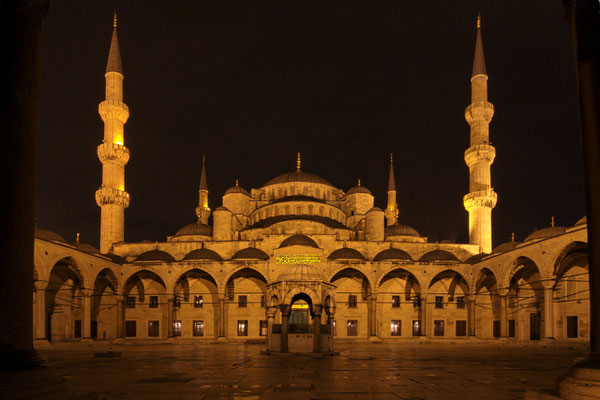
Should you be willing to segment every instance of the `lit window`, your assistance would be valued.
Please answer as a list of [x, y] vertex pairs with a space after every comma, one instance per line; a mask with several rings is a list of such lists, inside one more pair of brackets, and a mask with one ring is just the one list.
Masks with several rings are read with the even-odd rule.
[[148, 336], [151, 337], [158, 337], [160, 336], [159, 331], [159, 321], [148, 321]]
[[173, 323], [173, 336], [176, 337], [181, 336], [182, 327], [181, 320], [174, 320]]
[[356, 320], [348, 320], [347, 323], [347, 336], [358, 336], [358, 332], [357, 325], [358, 321]]
[[392, 306], [393, 308], [397, 308], [400, 307], [400, 297], [399, 295], [396, 295], [392, 296]]
[[203, 296], [199, 295], [194, 297], [194, 307], [197, 308], [202, 308], [203, 306]]
[[204, 327], [203, 320], [194, 320], [193, 323], [193, 336], [204, 336]]
[[392, 320], [391, 323], [391, 336], [400, 336], [401, 334], [401, 321], [399, 320]]
[[246, 320], [238, 320], [238, 332], [237, 330], [238, 336], [248, 336], [248, 321]]
[[267, 336], [268, 330], [268, 321], [266, 320], [260, 320], [259, 329], [259, 336]]
[[421, 336], [421, 321], [419, 320], [413, 320], [413, 326], [412, 333], [413, 331], [413, 336]]
[[158, 296], [150, 296], [149, 299], [149, 308], [158, 308], [159, 301], [158, 300]]

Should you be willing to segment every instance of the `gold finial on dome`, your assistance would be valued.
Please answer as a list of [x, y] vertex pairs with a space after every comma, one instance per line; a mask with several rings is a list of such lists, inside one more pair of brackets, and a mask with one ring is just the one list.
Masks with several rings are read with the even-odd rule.
[[390, 163], [393, 163], [393, 153], [390, 153]]
[[115, 9], [113, 19], [113, 27], [116, 28], [117, 28], [117, 14]]
[[237, 178], [235, 181], [235, 186], [238, 187], [239, 186], [239, 182]]
[[511, 241], [514, 242], [515, 240], [515, 234], [516, 233], [512, 232], [511, 237]]
[[551, 218], [551, 226], [554, 227], [555, 225], [555, 219], [553, 215]]
[[361, 186], [361, 181], [359, 177], [357, 185], [360, 186]]
[[299, 172], [301, 169], [301, 154], [299, 151], [297, 154], [297, 171]]
[[477, 20], [477, 29], [480, 29], [481, 27], [481, 13], [478, 13]]

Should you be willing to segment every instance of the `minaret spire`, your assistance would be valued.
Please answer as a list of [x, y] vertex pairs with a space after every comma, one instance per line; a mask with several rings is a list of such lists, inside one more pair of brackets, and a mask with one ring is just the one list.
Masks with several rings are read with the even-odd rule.
[[397, 223], [398, 209], [396, 194], [396, 186], [393, 165], [393, 155], [391, 152], [390, 157], [390, 166], [388, 184], [388, 189], [387, 194], [388, 198], [387, 207], [385, 211], [385, 215], [387, 222], [388, 227]]
[[299, 151], [297, 154], [297, 172], [300, 172], [301, 170], [301, 154]]
[[489, 144], [489, 124], [494, 114], [494, 107], [488, 100], [487, 76], [483, 49], [483, 44], [481, 32], [481, 15], [477, 19], [477, 32], [472, 76], [471, 81], [471, 104], [465, 109], [465, 117], [470, 127], [470, 146], [465, 152], [465, 161], [470, 171], [470, 191], [463, 199], [464, 205], [469, 214], [469, 240], [471, 244], [479, 245], [482, 252], [489, 254], [492, 250], [492, 210], [497, 202], [497, 196], [491, 185], [491, 166], [496, 155], [495, 148]]
[[104, 123], [104, 141], [97, 149], [97, 153], [102, 165], [102, 186], [95, 194], [96, 202], [101, 208], [100, 239], [100, 251], [104, 254], [108, 253], [113, 244], [124, 241], [124, 210], [129, 206], [130, 196], [125, 190], [124, 168], [130, 157], [129, 149], [124, 146], [124, 126], [129, 116], [129, 109], [123, 101], [123, 73], [116, 24], [116, 11], [113, 18], [113, 30], [105, 76], [105, 100], [99, 104], [99, 113]]
[[202, 166], [200, 182], [199, 193], [199, 204], [196, 209], [196, 213], [198, 217], [198, 222], [202, 224], [208, 224], [208, 219], [211, 213], [211, 211], [208, 205], [208, 188], [206, 175], [205, 156], [203, 154], [202, 161]]

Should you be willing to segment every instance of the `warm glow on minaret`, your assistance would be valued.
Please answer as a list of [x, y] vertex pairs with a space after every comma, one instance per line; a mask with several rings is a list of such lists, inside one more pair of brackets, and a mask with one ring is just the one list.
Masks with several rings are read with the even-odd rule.
[[208, 205], [208, 189], [206, 173], [205, 159], [205, 155], [203, 155], [202, 160], [202, 166], [200, 182], [199, 191], [199, 203], [196, 209], [196, 213], [198, 218], [199, 223], [206, 225], [208, 224], [208, 219], [211, 213], [211, 211]]
[[491, 254], [492, 248], [492, 210], [497, 202], [497, 196], [491, 185], [491, 166], [495, 157], [495, 148], [489, 144], [489, 125], [494, 113], [494, 106], [488, 101], [487, 78], [481, 31], [481, 16], [477, 17], [477, 34], [471, 84], [471, 104], [465, 109], [465, 117], [470, 127], [470, 146], [465, 152], [465, 161], [470, 171], [470, 191], [463, 199], [464, 205], [469, 214], [469, 240], [471, 244], [479, 245], [482, 252]]
[[386, 221], [388, 227], [397, 223], [398, 215], [398, 207], [396, 193], [396, 188], [394, 172], [393, 165], [393, 154], [390, 154], [390, 166], [388, 183], [387, 200], [387, 206], [385, 212]]
[[129, 109], [123, 101], [123, 74], [117, 32], [117, 17], [115, 11], [113, 22], [113, 30], [105, 76], [105, 100], [99, 104], [99, 113], [104, 123], [104, 141], [97, 149], [97, 153], [102, 165], [102, 185], [95, 195], [96, 201], [101, 208], [100, 245], [100, 251], [104, 254], [108, 253], [113, 244], [124, 241], [124, 210], [128, 207], [130, 199], [129, 195], [125, 190], [124, 168], [128, 161], [130, 156], [129, 150], [124, 145], [124, 126], [129, 116]]

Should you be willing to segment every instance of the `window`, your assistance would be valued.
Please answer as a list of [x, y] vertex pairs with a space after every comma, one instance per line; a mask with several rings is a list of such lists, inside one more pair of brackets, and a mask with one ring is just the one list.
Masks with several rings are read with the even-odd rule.
[[465, 320], [457, 320], [456, 323], [456, 336], [467, 336], [467, 321]]
[[248, 321], [246, 320], [238, 320], [238, 326], [237, 335], [240, 336], [248, 336]]
[[357, 296], [355, 295], [349, 295], [348, 298], [348, 307], [351, 308], [356, 308], [357, 306]]
[[434, 320], [434, 336], [444, 336], [444, 320]]
[[202, 308], [203, 306], [203, 296], [201, 295], [199, 295], [194, 297], [194, 307], [197, 308]]
[[177, 295], [174, 298], [173, 306], [176, 308], [182, 307], [181, 306], [181, 297]]
[[265, 308], [266, 306], [266, 297], [265, 295], [261, 295], [260, 302], [260, 306], [261, 308]]
[[77, 338], [81, 338], [82, 336], [82, 321], [80, 320], [75, 320], [74, 329], [74, 337]]
[[259, 336], [267, 336], [268, 330], [268, 321], [266, 320], [260, 320], [259, 325]]
[[193, 336], [204, 336], [204, 327], [203, 320], [194, 320], [193, 323]]
[[173, 336], [176, 337], [180, 337], [181, 335], [182, 327], [181, 320], [174, 320], [173, 323]]
[[509, 320], [508, 323], [508, 336], [511, 337], [515, 337], [516, 335], [516, 325], [515, 320]]
[[457, 296], [456, 299], [457, 308], [462, 309], [466, 308], [465, 307], [465, 301], [464, 296]]
[[391, 323], [391, 336], [400, 336], [401, 334], [401, 321], [399, 320], [392, 320]]
[[136, 300], [135, 296], [127, 296], [126, 307], [127, 308], [135, 308], [136, 304]]
[[421, 307], [421, 299], [419, 295], [417, 295], [413, 297], [413, 306], [414, 308], [418, 308]]
[[501, 336], [501, 328], [500, 321], [498, 320], [494, 320], [493, 323], [493, 337], [497, 338]]
[[148, 336], [151, 337], [159, 337], [159, 321], [148, 321]]
[[359, 322], [356, 320], [348, 320], [347, 323], [347, 336], [358, 336], [357, 322]]
[[577, 338], [578, 336], [578, 317], [576, 316], [567, 316], [567, 338]]
[[149, 308], [158, 308], [158, 304], [159, 304], [158, 300], [158, 296], [150, 296], [149, 299]]
[[413, 323], [412, 328], [413, 326], [412, 332], [413, 336], [420, 336], [421, 334], [421, 321], [419, 320], [413, 320]]
[[136, 321], [134, 320], [128, 320], [126, 321], [125, 322], [125, 336], [128, 337], [135, 337], [137, 336], [136, 327]]
[[397, 308], [400, 307], [400, 297], [399, 295], [396, 295], [392, 296], [392, 306], [393, 308]]
[[247, 296], [245, 295], [239, 295], [238, 298], [238, 306], [239, 308], [243, 308], [247, 307]]
[[435, 299], [435, 308], [443, 308], [444, 303], [443, 302], [443, 296], [436, 296]]

